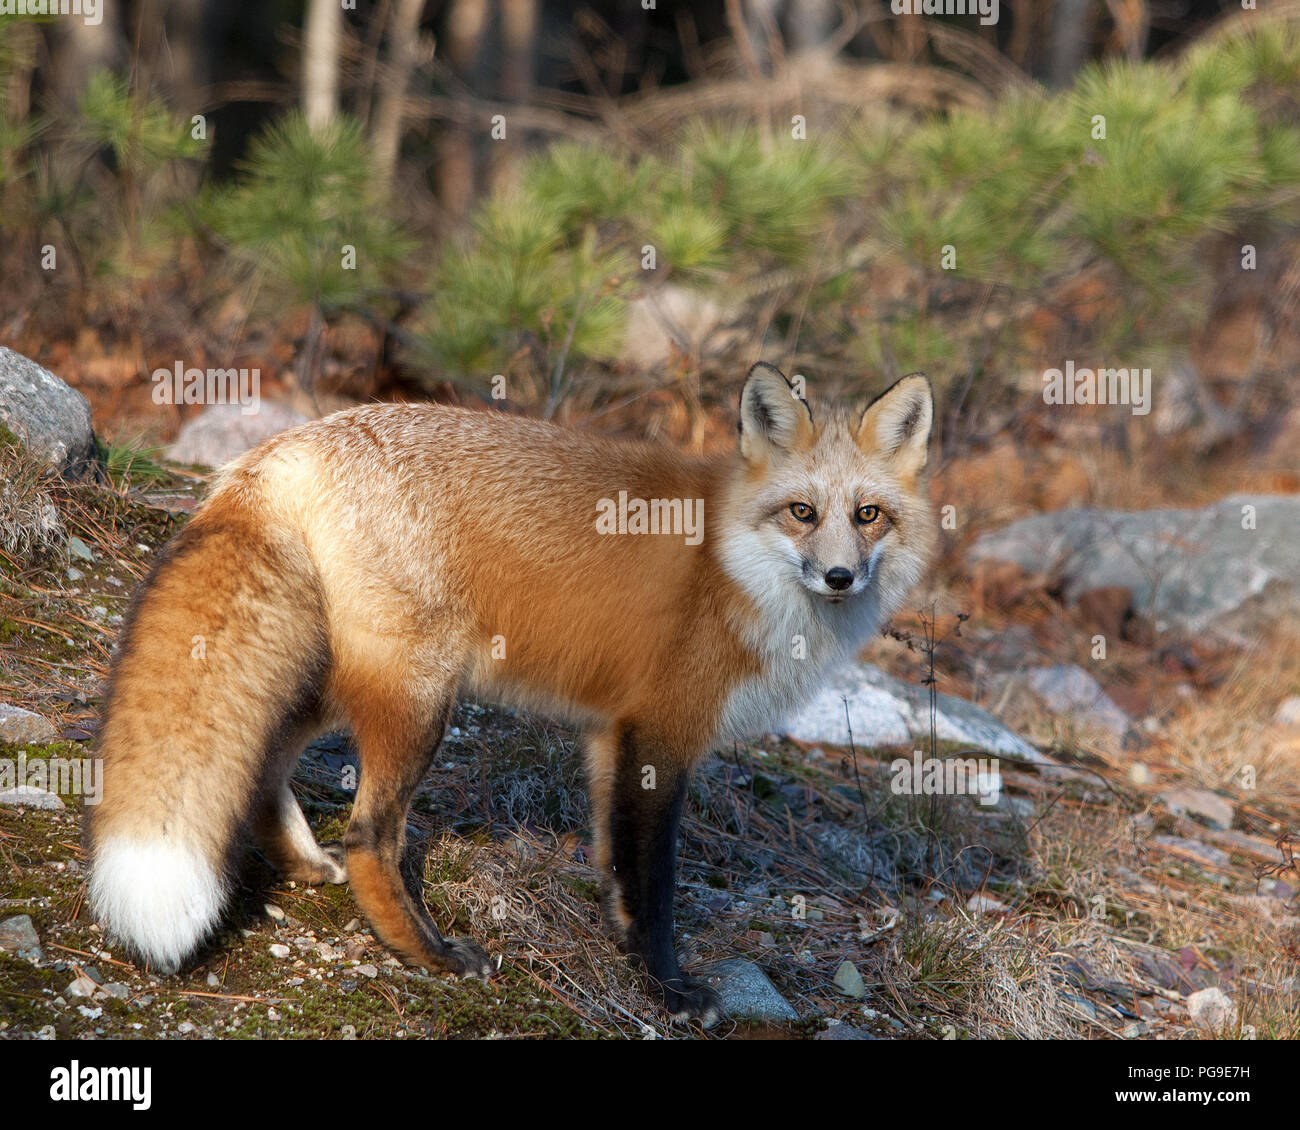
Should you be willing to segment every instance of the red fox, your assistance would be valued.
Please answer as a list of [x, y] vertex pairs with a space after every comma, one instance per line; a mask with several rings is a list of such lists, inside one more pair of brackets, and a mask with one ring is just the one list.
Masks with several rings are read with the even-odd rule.
[[[411, 966], [487, 979], [494, 968], [477, 943], [444, 937], [399, 873], [408, 806], [436, 752], [458, 693], [545, 711], [581, 730], [603, 908], [624, 949], [642, 964], [668, 1013], [713, 1023], [723, 1014], [716, 992], [680, 970], [672, 934], [678, 826], [690, 767], [718, 743], [769, 729], [815, 688], [828, 667], [853, 654], [922, 577], [935, 533], [923, 481], [934, 406], [925, 376], [905, 376], [859, 414], [814, 412], [779, 370], [762, 362], [750, 370], [741, 395], [738, 450], [730, 456], [688, 457], [658, 445], [602, 439], [531, 419], [431, 405], [370, 406], [348, 410], [273, 437], [223, 470], [208, 500], [163, 552], [126, 625], [111, 677], [102, 736], [104, 795], [91, 814], [90, 904], [98, 918], [155, 970], [174, 972], [219, 923], [245, 833], [287, 877], [306, 883], [347, 882], [379, 939]], [[360, 785], [342, 846], [319, 846], [287, 784], [303, 746], [321, 731], [349, 726], [359, 749]]]

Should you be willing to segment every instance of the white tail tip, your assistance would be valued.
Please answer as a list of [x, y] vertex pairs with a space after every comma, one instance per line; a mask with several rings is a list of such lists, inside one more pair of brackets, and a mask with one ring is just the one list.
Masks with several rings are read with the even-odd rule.
[[227, 896], [227, 886], [218, 870], [203, 856], [190, 847], [162, 839], [145, 840], [109, 837], [95, 844], [89, 891], [90, 903], [95, 917], [159, 972], [173, 973], [217, 924]]

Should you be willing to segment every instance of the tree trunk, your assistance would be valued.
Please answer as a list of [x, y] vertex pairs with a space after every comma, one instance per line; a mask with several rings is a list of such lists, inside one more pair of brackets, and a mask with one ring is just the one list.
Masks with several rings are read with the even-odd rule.
[[339, 62], [339, 45], [342, 23], [342, 7], [339, 0], [309, 0], [305, 28], [302, 70], [302, 105], [308, 124], [315, 133], [333, 124], [338, 112]]
[[836, 29], [836, 4], [831, 0], [794, 0], [787, 6], [786, 19], [791, 54], [816, 53], [825, 46]]
[[1063, 88], [1069, 85], [1087, 56], [1092, 19], [1092, 0], [1060, 0], [1053, 14], [1049, 68], [1049, 81], [1054, 87]]
[[166, 83], [170, 90], [174, 106], [187, 117], [204, 109], [200, 104], [200, 90], [208, 82], [209, 62], [203, 31], [203, 0], [171, 0], [165, 10], [165, 45], [160, 45], [159, 52], [165, 63]]
[[[533, 95], [535, 45], [538, 22], [537, 0], [501, 0], [501, 37], [502, 71], [499, 88], [502, 99], [512, 105], [525, 105]], [[489, 150], [490, 158], [487, 177], [489, 191], [496, 191], [514, 184], [517, 179], [521, 156], [525, 148], [523, 135], [514, 133], [509, 144], [494, 143]]]
[[120, 25], [119, 0], [104, 0], [100, 6], [101, 24], [89, 25], [83, 19], [70, 18], [53, 21], [53, 62], [54, 86], [61, 100], [68, 106], [74, 106], [86, 88], [90, 78], [96, 71], [121, 67], [128, 59], [128, 46], [117, 29]]
[[[454, 224], [468, 214], [473, 199], [474, 183], [474, 147], [470, 132], [458, 122], [446, 122], [438, 145], [439, 155], [436, 170], [439, 204]], [[472, 90], [477, 90], [475, 74], [478, 69], [488, 17], [488, 0], [451, 0], [446, 26], [445, 57], [456, 75]]]
[[390, 184], [396, 167], [400, 145], [404, 101], [416, 57], [416, 45], [423, 0], [396, 0], [389, 35], [390, 42], [389, 59], [381, 74], [380, 84], [381, 94], [376, 113], [372, 142], [372, 179], [377, 188], [386, 190]]

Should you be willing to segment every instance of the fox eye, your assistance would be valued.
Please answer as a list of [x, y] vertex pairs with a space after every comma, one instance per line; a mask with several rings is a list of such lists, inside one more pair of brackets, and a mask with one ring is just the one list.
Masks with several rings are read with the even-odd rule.
[[816, 516], [815, 510], [808, 504], [801, 502], [796, 502], [791, 504], [790, 511], [797, 520], [807, 523], [814, 521]]
[[874, 522], [879, 515], [879, 508], [871, 505], [864, 505], [859, 508], [857, 512], [857, 518], [860, 523], [867, 524]]

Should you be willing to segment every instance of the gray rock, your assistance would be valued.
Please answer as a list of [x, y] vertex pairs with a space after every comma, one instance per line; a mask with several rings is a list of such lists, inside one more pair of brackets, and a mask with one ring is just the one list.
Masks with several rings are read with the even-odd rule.
[[864, 1029], [841, 1023], [829, 1027], [822, 1031], [815, 1034], [813, 1038], [820, 1041], [861, 1040], [875, 1040], [880, 1038]]
[[70, 998], [92, 998], [99, 988], [98, 984], [91, 978], [84, 976], [79, 976], [64, 989], [64, 996]]
[[[1235, 643], [1248, 638], [1253, 627], [1276, 616], [1300, 614], [1300, 497], [1243, 494], [1226, 497], [1217, 504], [1194, 510], [1107, 511], [1083, 508], [1032, 516], [979, 538], [970, 551], [973, 560], [1007, 560], [1034, 574], [1050, 573], [1060, 580], [1066, 601], [1073, 605], [1088, 591], [1115, 586], [1131, 591], [1134, 611], [1152, 617], [1158, 630], [1171, 627], [1190, 634], [1210, 633]], [[1245, 528], [1246, 507], [1253, 507], [1253, 528]]]
[[1160, 793], [1157, 799], [1162, 800], [1174, 816], [1189, 814], [1203, 817], [1214, 827], [1225, 830], [1231, 827], [1235, 811], [1233, 804], [1227, 799], [1207, 790], [1183, 788]]
[[57, 794], [32, 786], [25, 785], [0, 791], [0, 805], [15, 807], [23, 807], [53, 810], [64, 810], [65, 804]]
[[[785, 722], [784, 732], [799, 741], [847, 746], [850, 738], [845, 712], [846, 699], [854, 744], [866, 748], [913, 745], [928, 740], [930, 730], [928, 689], [891, 677], [870, 664], [854, 663], [831, 675], [821, 693]], [[957, 696], [940, 693], [936, 697], [936, 732], [939, 740], [958, 742], [981, 750], [1038, 763], [1049, 761], [987, 711]]]
[[844, 995], [854, 999], [862, 999], [865, 995], [866, 990], [864, 981], [860, 972], [851, 961], [845, 960], [838, 967], [833, 980], [835, 987]]
[[1187, 1007], [1192, 1022], [1200, 1028], [1217, 1030], [1233, 1023], [1236, 1018], [1236, 1006], [1223, 990], [1217, 987], [1208, 987], [1193, 993], [1187, 998]]
[[1036, 818], [1038, 811], [1038, 807], [1031, 798], [1012, 796], [1004, 791], [1000, 795], [994, 810], [999, 813], [1009, 814], [1023, 821], [1030, 821]]
[[88, 562], [94, 562], [94, 553], [82, 539], [74, 535], [68, 538], [66, 545], [69, 555]]
[[280, 403], [262, 400], [254, 413], [246, 414], [239, 403], [209, 405], [201, 414], [185, 423], [167, 454], [168, 459], [181, 463], [221, 467], [277, 433], [308, 421], [307, 417]]
[[704, 972], [714, 982], [726, 1011], [733, 1017], [772, 1021], [792, 1021], [798, 1018], [795, 1010], [781, 995], [758, 966], [742, 959], [731, 959], [713, 965]]
[[982, 681], [993, 674], [1024, 669], [1026, 665], [1047, 663], [1050, 659], [1039, 646], [1031, 629], [1022, 624], [1009, 624], [996, 632], [971, 630], [972, 646], [979, 648], [971, 658], [969, 666], [970, 674]]
[[1227, 869], [1230, 862], [1230, 855], [1223, 850], [1198, 840], [1168, 835], [1156, 835], [1153, 841], [1165, 848], [1169, 853], [1203, 867], [1214, 869]]
[[1053, 714], [1065, 716], [1076, 724], [1100, 730], [1115, 738], [1121, 738], [1131, 725], [1129, 717], [1114, 702], [1089, 672], [1075, 664], [1032, 667], [1021, 672], [993, 676], [989, 681], [991, 701], [996, 703], [1022, 689]]
[[0, 949], [26, 959], [40, 962], [44, 957], [37, 932], [29, 915], [16, 915], [0, 921]]
[[1087, 1020], [1094, 1021], [1098, 1019], [1097, 1009], [1086, 998], [1070, 993], [1061, 994], [1071, 1005], [1074, 1011]]
[[1296, 893], [1288, 883], [1274, 877], [1267, 877], [1259, 880], [1259, 888], [1261, 895], [1285, 902], [1289, 901]]
[[20, 441], [29, 452], [60, 471], [78, 473], [93, 461], [95, 451], [90, 407], [84, 396], [35, 362], [0, 345], [0, 420]]
[[1300, 695], [1292, 695], [1282, 701], [1279, 705], [1274, 717], [1274, 721], [1282, 725], [1294, 727], [1300, 727]]
[[0, 702], [0, 742], [12, 744], [41, 744], [55, 740], [57, 733], [52, 723], [40, 715], [22, 708], [6, 704]]

